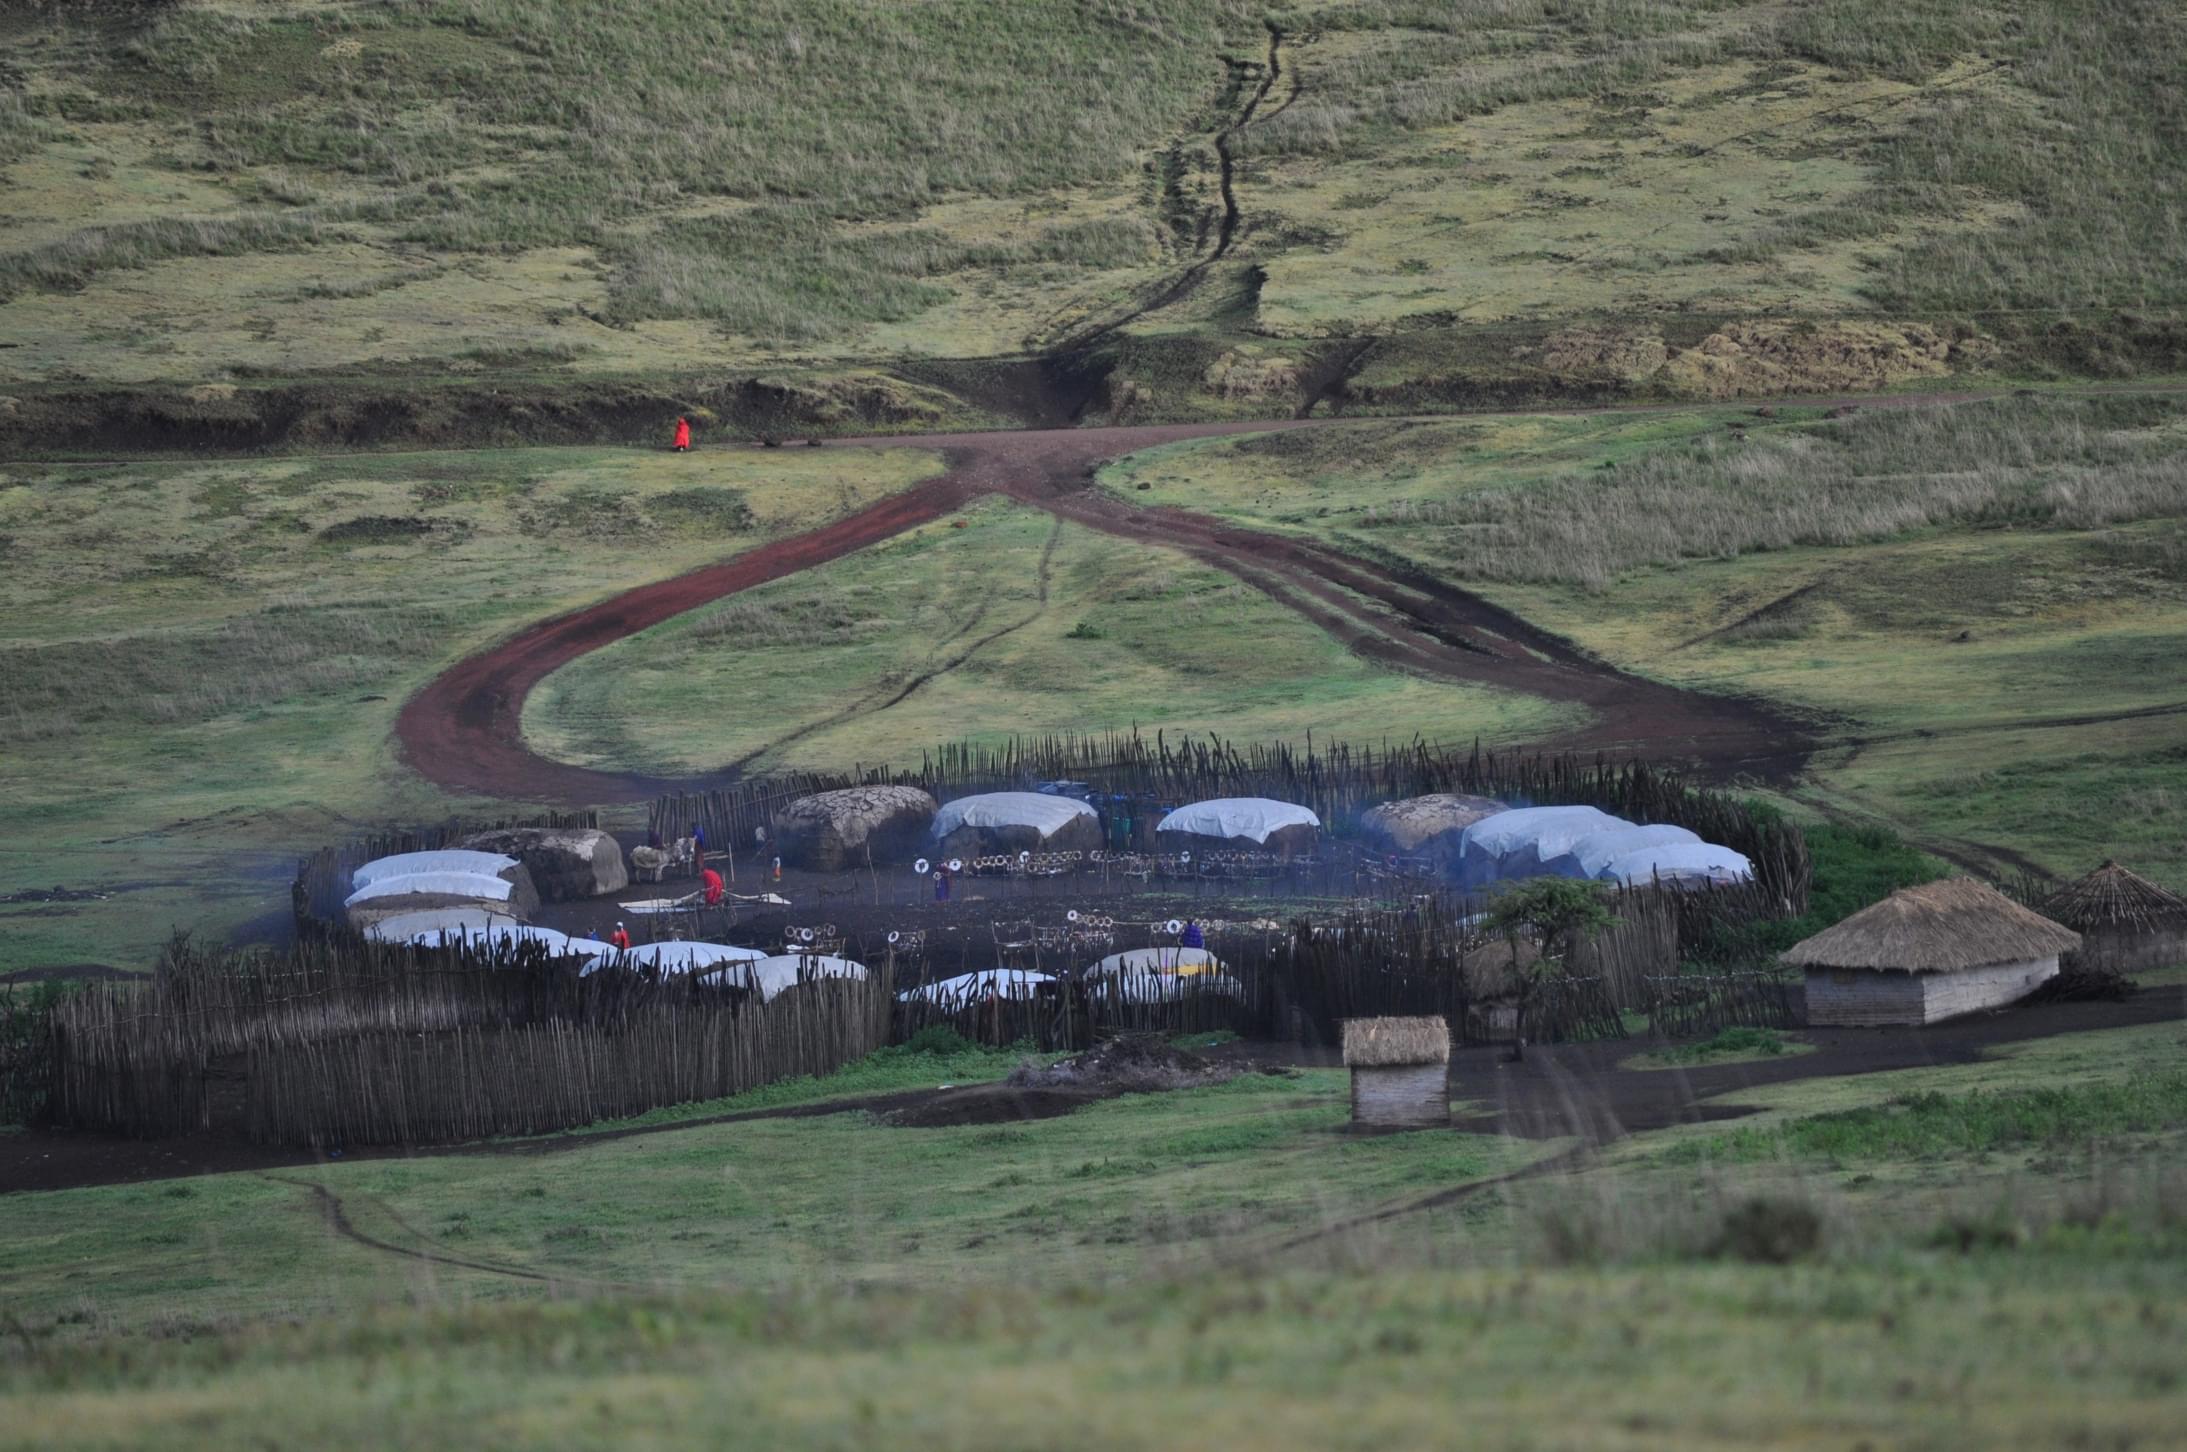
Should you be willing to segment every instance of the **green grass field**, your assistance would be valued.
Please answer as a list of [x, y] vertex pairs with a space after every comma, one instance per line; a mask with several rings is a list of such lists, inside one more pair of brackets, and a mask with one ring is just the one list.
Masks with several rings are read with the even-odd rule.
[[558, 759], [687, 774], [742, 760], [757, 770], [896, 760], [919, 743], [1131, 729], [1301, 738], [1534, 740], [1557, 731], [1568, 715], [1535, 698], [1408, 677], [1356, 658], [1313, 625], [1240, 581], [1174, 553], [1112, 540], [1023, 505], [988, 499], [949, 519], [602, 649], [555, 674], [531, 700], [526, 736]]
[[[0, 1197], [11, 1334], [0, 1354], [0, 1440], [12, 1445], [184, 1445], [213, 1435], [348, 1445], [366, 1433], [424, 1445], [528, 1438], [577, 1447], [707, 1427], [752, 1445], [1019, 1446], [1031, 1430], [1065, 1447], [1210, 1445], [1244, 1436], [1360, 1447], [1432, 1443], [1436, 1418], [1463, 1415], [1485, 1445], [1759, 1446], [1859, 1438], [1945, 1447], [2160, 1444], [2183, 1410], [2177, 1301], [2187, 1217], [2176, 1169], [2187, 1104], [2168, 1089], [2182, 1031], [2170, 1024], [2017, 1043], [1983, 1064], [1784, 1085], [1735, 1096], [1768, 1106], [1758, 1119], [1642, 1135], [1569, 1172], [1428, 1209], [1421, 1202], [1558, 1148], [1443, 1132], [1345, 1140], [1343, 1075], [1321, 1070], [1107, 1102], [1058, 1121], [944, 1130], [899, 1129], [858, 1114], [682, 1128], [557, 1150], [387, 1161]], [[774, 1097], [898, 1087], [996, 1069], [1004, 1055], [892, 1055]], [[472, 1265], [407, 1259], [336, 1235], [308, 1186], [325, 1186], [361, 1234]]]

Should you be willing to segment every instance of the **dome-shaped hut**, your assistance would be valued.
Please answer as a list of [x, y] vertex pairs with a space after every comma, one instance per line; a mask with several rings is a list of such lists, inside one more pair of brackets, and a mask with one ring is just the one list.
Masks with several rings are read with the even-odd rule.
[[2080, 935], [2017, 904], [1983, 883], [1967, 878], [1950, 878], [1901, 890], [1792, 947], [1782, 961], [1806, 970], [1807, 1020], [1811, 1026], [1872, 1026], [1922, 1024], [2016, 1002], [2059, 973], [2059, 956], [2080, 946]]
[[1165, 851], [1212, 849], [1261, 851], [1290, 856], [1312, 851], [1319, 839], [1321, 820], [1307, 807], [1265, 798], [1223, 798], [1192, 803], [1169, 812], [1156, 824], [1157, 840]]
[[911, 861], [923, 843], [937, 811], [935, 800], [922, 789], [899, 785], [873, 785], [825, 791], [797, 799], [774, 816], [774, 843], [784, 862], [795, 868], [827, 872], [868, 865], [897, 865]]
[[2043, 904], [2044, 915], [2081, 935], [2081, 945], [2062, 959], [2062, 971], [2117, 976], [2187, 963], [2187, 901], [2108, 859], [2096, 869], [2052, 896]]
[[1015, 791], [978, 794], [950, 800], [935, 815], [931, 830], [943, 858], [971, 858], [1024, 851], [1043, 853], [1098, 850], [1102, 844], [1100, 821], [1093, 807], [1078, 799], [1044, 793]]
[[1465, 828], [1482, 819], [1508, 810], [1506, 804], [1485, 797], [1451, 793], [1434, 793], [1380, 804], [1362, 815], [1359, 826], [1364, 840], [1376, 850], [1443, 862], [1455, 857]]
[[344, 900], [345, 915], [353, 928], [369, 931], [387, 919], [442, 909], [473, 909], [520, 922], [534, 914], [540, 901], [526, 868], [513, 858], [483, 854], [438, 852], [400, 855], [367, 863], [353, 872], [354, 891]]
[[1583, 839], [1596, 834], [1630, 827], [1634, 824], [1590, 806], [1570, 805], [1519, 808], [1484, 817], [1467, 826], [1461, 835], [1456, 871], [1462, 886], [1480, 888], [1492, 882], [1538, 876], [1551, 869], [1545, 865], [1566, 854]]

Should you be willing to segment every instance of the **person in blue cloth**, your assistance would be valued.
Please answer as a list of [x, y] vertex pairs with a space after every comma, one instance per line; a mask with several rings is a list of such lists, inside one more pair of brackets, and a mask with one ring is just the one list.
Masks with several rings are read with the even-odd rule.
[[1180, 935], [1180, 947], [1187, 949], [1204, 949], [1204, 935], [1196, 921], [1187, 920]]

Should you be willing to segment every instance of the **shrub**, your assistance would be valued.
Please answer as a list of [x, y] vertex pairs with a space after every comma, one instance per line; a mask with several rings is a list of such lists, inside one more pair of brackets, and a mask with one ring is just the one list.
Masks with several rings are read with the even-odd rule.
[[1815, 1255], [1822, 1246], [1824, 1225], [1820, 1212], [1807, 1201], [1774, 1196], [1754, 1196], [1734, 1206], [1725, 1214], [1715, 1247], [1717, 1254], [1757, 1264], [1783, 1265]]

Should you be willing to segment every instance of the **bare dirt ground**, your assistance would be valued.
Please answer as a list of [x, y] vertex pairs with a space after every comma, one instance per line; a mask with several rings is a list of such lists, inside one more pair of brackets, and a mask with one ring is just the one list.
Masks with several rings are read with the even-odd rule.
[[[1758, 1086], [1978, 1061], [1993, 1046], [2058, 1035], [2187, 1019], [2187, 986], [2142, 989], [2124, 1001], [2038, 1004], [1924, 1028], [1805, 1030], [1814, 1052], [1784, 1058], [1686, 1069], [1622, 1070], [1618, 1062], [1649, 1047], [1645, 1040], [1532, 1047], [1521, 1064], [1506, 1063], [1504, 1048], [1464, 1048], [1452, 1056], [1451, 1097], [1484, 1107], [1454, 1122], [1459, 1130], [1541, 1139], [1574, 1136], [1584, 1150], [1636, 1133], [1680, 1124], [1732, 1119], [1753, 1112], [1736, 1094]], [[610, 1130], [468, 1145], [358, 1149], [348, 1159], [407, 1158], [456, 1154], [549, 1155], [605, 1142], [744, 1121], [869, 1112], [909, 1126], [1006, 1122], [1055, 1117], [1128, 1090], [1120, 1081], [1065, 1087], [995, 1084], [937, 1087]], [[225, 1139], [187, 1138], [150, 1142], [65, 1131], [33, 1129], [0, 1136], [0, 1193], [158, 1180], [213, 1173], [291, 1168], [328, 1162], [319, 1152]], [[1202, 1052], [1210, 1062], [1250, 1070], [1335, 1064], [1335, 1051], [1317, 1046], [1240, 1043]]]

